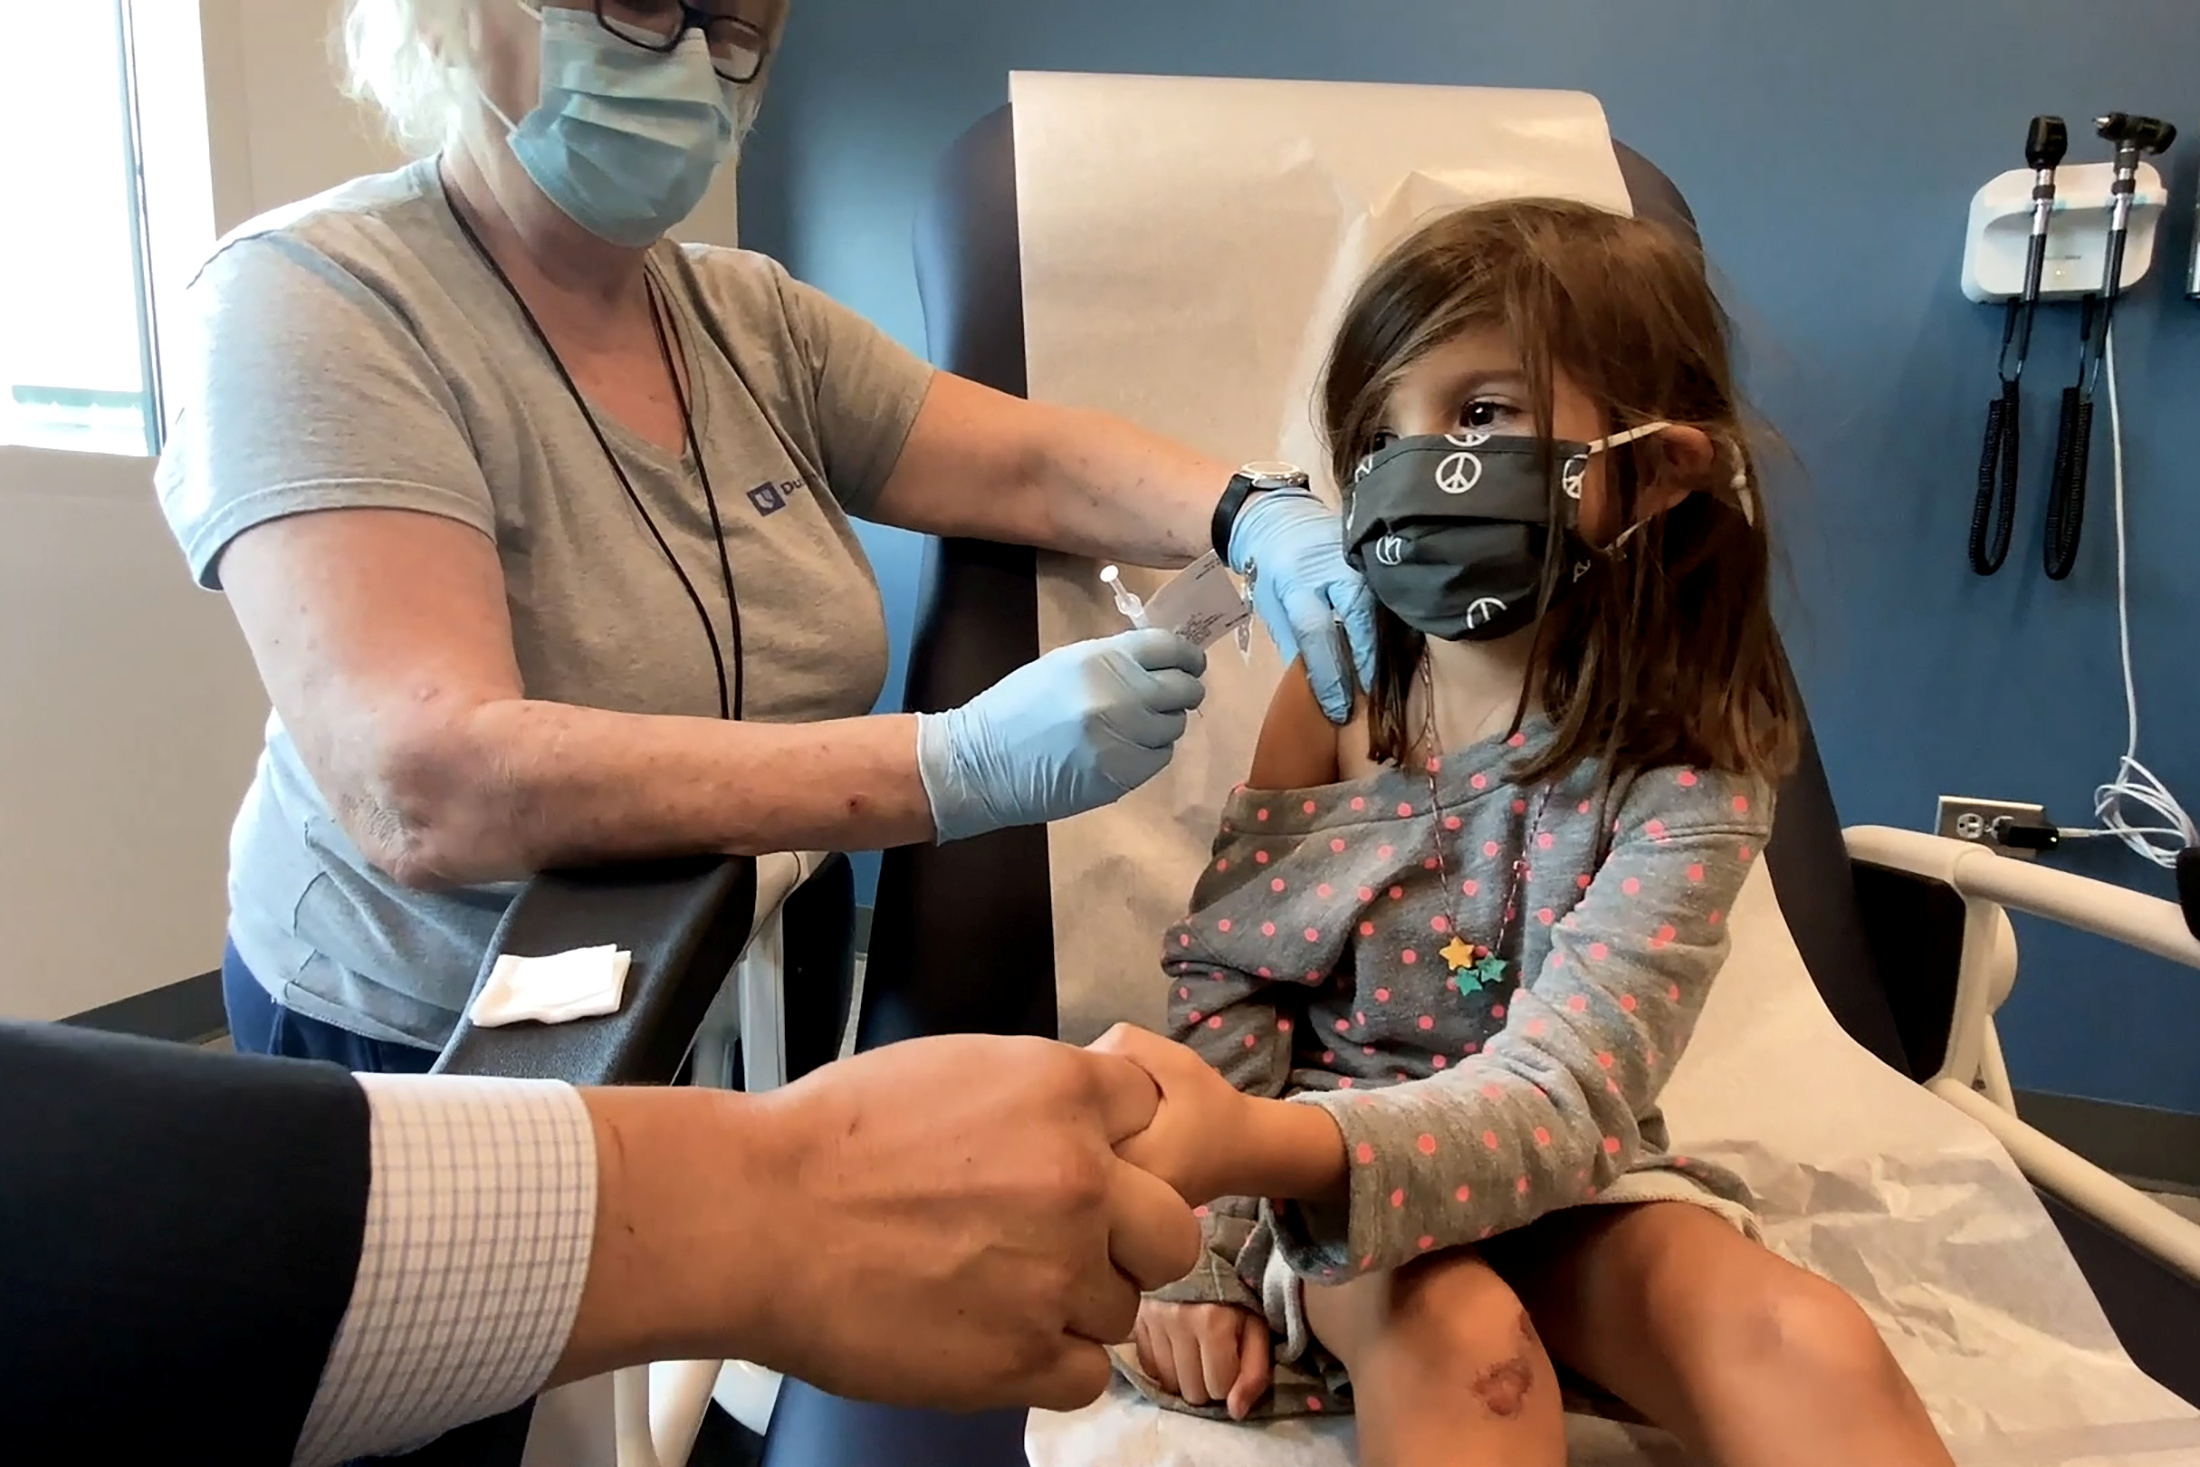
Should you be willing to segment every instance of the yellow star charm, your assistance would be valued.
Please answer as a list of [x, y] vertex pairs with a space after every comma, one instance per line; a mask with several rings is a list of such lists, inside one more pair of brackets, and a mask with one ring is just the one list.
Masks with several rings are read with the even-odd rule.
[[1448, 944], [1441, 950], [1440, 955], [1455, 973], [1473, 967], [1477, 960], [1477, 950], [1454, 933]]

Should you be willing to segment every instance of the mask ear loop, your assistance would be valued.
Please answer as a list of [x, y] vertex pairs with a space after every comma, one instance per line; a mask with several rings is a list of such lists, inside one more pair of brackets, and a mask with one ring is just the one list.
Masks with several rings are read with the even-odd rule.
[[[1747, 524], [1754, 527], [1757, 522], [1755, 494], [1744, 458], [1738, 444], [1729, 445], [1734, 454], [1735, 465], [1729, 488]], [[1676, 425], [1668, 421], [1659, 420], [1610, 436], [1587, 445], [1588, 452], [1593, 455], [1621, 446], [1669, 429]], [[1607, 552], [1618, 551], [1646, 522], [1637, 521], [1606, 547]]]

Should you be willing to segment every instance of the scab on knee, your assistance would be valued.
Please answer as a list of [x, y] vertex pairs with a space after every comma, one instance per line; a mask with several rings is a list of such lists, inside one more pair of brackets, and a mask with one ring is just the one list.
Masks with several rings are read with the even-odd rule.
[[1540, 1345], [1526, 1310], [1522, 1310], [1519, 1316], [1515, 1349], [1511, 1356], [1481, 1368], [1472, 1381], [1471, 1392], [1489, 1414], [1502, 1419], [1516, 1418], [1526, 1410], [1536, 1383], [1537, 1372], [1534, 1355]]

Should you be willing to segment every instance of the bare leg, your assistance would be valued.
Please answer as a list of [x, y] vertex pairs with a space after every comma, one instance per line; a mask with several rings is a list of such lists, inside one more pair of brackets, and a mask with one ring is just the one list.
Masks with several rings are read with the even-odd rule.
[[1591, 1207], [1554, 1215], [1506, 1240], [1494, 1254], [1497, 1265], [1524, 1299], [1553, 1356], [1625, 1400], [1717, 1467], [1953, 1467], [1923, 1405], [1864, 1311], [1845, 1292], [1744, 1237], [1712, 1213], [1686, 1203], [1653, 1203], [1635, 1207]]
[[1564, 1467], [1563, 1415], [1553, 1367], [1520, 1300], [1486, 1263], [1469, 1251], [1437, 1256], [1393, 1274], [1374, 1276], [1334, 1288], [1307, 1287], [1307, 1310], [1312, 1331], [1345, 1365], [1352, 1379], [1362, 1467]]

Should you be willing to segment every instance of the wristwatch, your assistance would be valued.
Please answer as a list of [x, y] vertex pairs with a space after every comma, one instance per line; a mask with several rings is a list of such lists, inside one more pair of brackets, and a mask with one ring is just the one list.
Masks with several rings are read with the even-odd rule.
[[1235, 524], [1250, 497], [1257, 493], [1280, 490], [1310, 492], [1311, 479], [1306, 471], [1291, 463], [1279, 461], [1256, 461], [1244, 465], [1231, 479], [1216, 507], [1212, 522], [1212, 541], [1217, 555], [1227, 564], [1230, 559], [1230, 543]]

